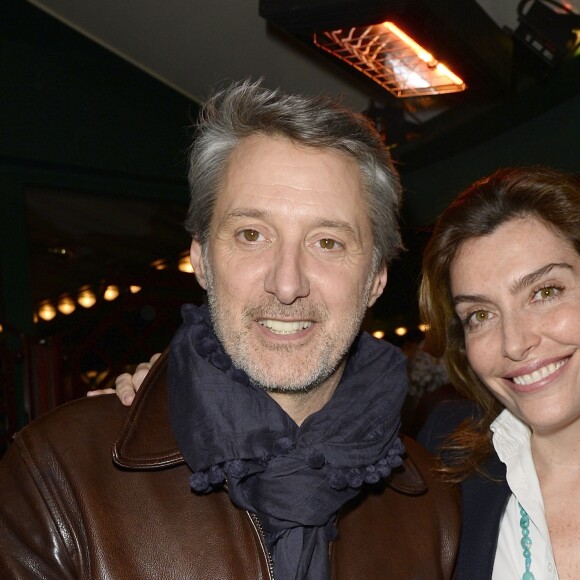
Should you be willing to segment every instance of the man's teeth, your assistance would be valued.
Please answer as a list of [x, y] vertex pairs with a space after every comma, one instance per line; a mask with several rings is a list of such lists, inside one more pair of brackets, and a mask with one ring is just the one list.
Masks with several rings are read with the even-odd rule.
[[519, 385], [530, 385], [554, 373], [566, 363], [568, 359], [565, 359], [545, 366], [529, 374], [522, 375], [513, 377], [514, 382]]
[[261, 325], [266, 327], [276, 334], [290, 334], [298, 332], [300, 330], [308, 328], [312, 325], [312, 321], [296, 321], [288, 322], [277, 320], [260, 320], [259, 322]]

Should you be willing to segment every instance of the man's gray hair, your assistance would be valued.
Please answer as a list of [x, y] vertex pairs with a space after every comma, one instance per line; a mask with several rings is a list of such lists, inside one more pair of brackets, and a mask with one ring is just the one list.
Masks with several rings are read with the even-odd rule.
[[398, 220], [401, 201], [401, 185], [387, 149], [370, 123], [363, 115], [353, 113], [327, 96], [313, 97], [289, 94], [263, 87], [260, 82], [243, 81], [235, 83], [211, 97], [202, 109], [197, 126], [197, 132], [190, 151], [189, 172], [191, 199], [185, 225], [189, 234], [204, 247], [207, 243], [213, 210], [234, 148], [245, 138], [254, 135], [261, 135], [286, 138], [302, 146], [333, 150], [346, 154], [355, 160], [361, 173], [367, 213], [372, 226], [374, 249], [374, 262], [377, 266], [383, 261], [388, 264], [398, 255], [402, 248]]

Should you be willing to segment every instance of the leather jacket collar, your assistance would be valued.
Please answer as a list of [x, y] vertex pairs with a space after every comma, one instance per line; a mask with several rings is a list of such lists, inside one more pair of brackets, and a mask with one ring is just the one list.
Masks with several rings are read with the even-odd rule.
[[185, 463], [171, 431], [169, 416], [167, 390], [167, 363], [168, 351], [165, 351], [152, 368], [143, 383], [129, 410], [125, 421], [113, 445], [113, 460], [118, 466], [130, 469], [144, 470], [171, 467]]

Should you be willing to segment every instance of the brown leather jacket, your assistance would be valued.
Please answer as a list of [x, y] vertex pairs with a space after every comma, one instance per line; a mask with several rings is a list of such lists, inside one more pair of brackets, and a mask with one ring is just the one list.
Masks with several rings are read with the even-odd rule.
[[[129, 411], [113, 395], [74, 401], [53, 411], [21, 431], [0, 464], [0, 579], [109, 579], [113, 580], [180, 579], [271, 579], [269, 559], [257, 517], [232, 505], [226, 491], [200, 496], [191, 492], [188, 483], [189, 471], [177, 449], [169, 426], [166, 378], [166, 361], [164, 356], [150, 373]], [[434, 580], [452, 577], [459, 535], [459, 511], [457, 495], [430, 476], [431, 459], [428, 453], [411, 440], [404, 440], [409, 453], [404, 465], [381, 490], [363, 494], [340, 510], [337, 522], [340, 537], [330, 545], [331, 578], [336, 579], [357, 579]]]

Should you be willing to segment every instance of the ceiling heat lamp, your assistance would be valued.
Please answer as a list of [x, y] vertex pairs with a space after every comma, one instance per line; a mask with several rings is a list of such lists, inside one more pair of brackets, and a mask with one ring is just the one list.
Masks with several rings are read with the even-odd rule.
[[494, 95], [509, 87], [511, 79], [512, 41], [474, 0], [260, 0], [260, 15], [270, 23], [308, 46], [324, 53], [348, 70], [356, 72], [396, 97], [415, 97], [464, 92], [469, 87], [470, 92], [486, 96]]
[[313, 39], [314, 45], [353, 67], [377, 83], [396, 97], [412, 97], [459, 92], [466, 90], [465, 82], [392, 22], [384, 22], [378, 25], [341, 29], [314, 34]]

